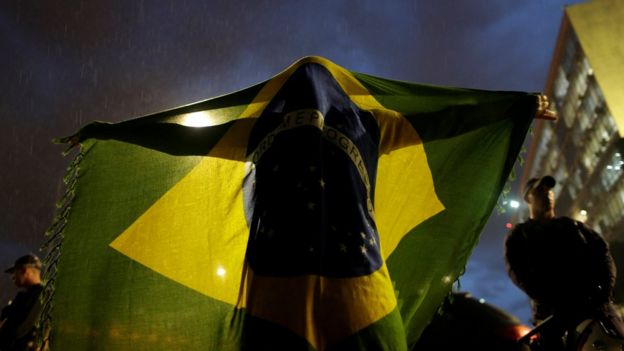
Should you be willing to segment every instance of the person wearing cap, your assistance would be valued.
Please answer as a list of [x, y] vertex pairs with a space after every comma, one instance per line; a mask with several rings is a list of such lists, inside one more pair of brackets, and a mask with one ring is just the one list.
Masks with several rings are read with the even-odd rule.
[[37, 346], [36, 340], [37, 336], [37, 324], [41, 308], [40, 295], [44, 288], [41, 281], [40, 274], [42, 264], [38, 257], [30, 254], [18, 258], [13, 265], [4, 272], [11, 274], [14, 284], [21, 289], [10, 304], [3, 308], [0, 315], [0, 351], [12, 351], [35, 350]]
[[614, 262], [606, 242], [601, 235], [580, 222], [567, 217], [557, 217], [555, 213], [555, 199], [553, 189], [557, 183], [551, 176], [530, 179], [525, 186], [524, 197], [529, 209], [529, 220], [516, 225], [505, 238], [505, 256], [508, 273], [513, 282], [531, 298], [533, 323], [538, 324], [550, 316], [554, 316], [549, 328], [541, 332], [543, 349], [554, 350], [562, 349], [563, 345], [562, 337], [571, 326], [589, 316], [594, 316], [597, 311], [612, 313], [612, 294], [616, 275]]

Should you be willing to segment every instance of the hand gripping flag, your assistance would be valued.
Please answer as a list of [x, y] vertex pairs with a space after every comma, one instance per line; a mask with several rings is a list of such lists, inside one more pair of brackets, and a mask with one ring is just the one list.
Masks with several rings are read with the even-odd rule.
[[464, 267], [510, 173], [536, 109], [537, 95], [518, 92], [496, 92], [428, 86], [388, 80], [346, 70], [321, 57], [307, 57], [265, 82], [237, 92], [160, 113], [115, 124], [94, 122], [64, 141], [80, 145], [80, 152], [69, 170], [67, 194], [50, 232], [47, 303], [44, 319], [51, 327], [50, 341], [53, 350], [367, 350], [406, 350], [414, 343]]

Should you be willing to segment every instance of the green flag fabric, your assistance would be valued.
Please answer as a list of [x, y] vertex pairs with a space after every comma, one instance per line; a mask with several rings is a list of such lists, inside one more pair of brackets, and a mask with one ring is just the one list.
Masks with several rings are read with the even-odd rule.
[[265, 82], [237, 92], [160, 113], [115, 124], [93, 122], [65, 141], [81, 147], [67, 177], [68, 189], [50, 233], [45, 311], [42, 318], [49, 327], [51, 350], [405, 350], [414, 344], [464, 267], [512, 169], [537, 107], [537, 94], [447, 88], [400, 82], [349, 71], [321, 57], [306, 57]]

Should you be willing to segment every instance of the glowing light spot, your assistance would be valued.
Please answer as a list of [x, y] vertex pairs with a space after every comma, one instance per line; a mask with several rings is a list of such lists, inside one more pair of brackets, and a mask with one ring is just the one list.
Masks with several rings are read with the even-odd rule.
[[520, 204], [519, 202], [515, 200], [511, 200], [509, 204], [511, 208], [519, 208]]
[[220, 267], [218, 267], [217, 270], [217, 275], [221, 277], [224, 277], [226, 274], [226, 270], [224, 268]]
[[442, 282], [445, 284], [449, 284], [452, 283], [453, 280], [451, 276], [447, 275], [442, 278]]
[[509, 223], [509, 222], [505, 224], [505, 226], [507, 229], [511, 229], [513, 227], [512, 223]]
[[484, 304], [485, 303], [485, 299], [482, 298], [478, 300], [480, 302], [478, 303]]
[[581, 210], [580, 213], [580, 215], [585, 216], [587, 216], [587, 211], [585, 210]]
[[205, 111], [198, 111], [200, 112], [195, 112], [183, 115], [180, 123], [185, 126], [192, 127], [203, 127], [210, 126], [215, 124], [213, 120], [214, 119], [211, 114]]

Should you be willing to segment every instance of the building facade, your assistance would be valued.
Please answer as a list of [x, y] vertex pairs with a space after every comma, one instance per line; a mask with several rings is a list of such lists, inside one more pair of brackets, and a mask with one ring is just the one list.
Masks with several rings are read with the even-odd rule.
[[[567, 7], [564, 14], [545, 90], [551, 101], [551, 109], [557, 110], [558, 121], [539, 120], [535, 124], [522, 179], [522, 184], [532, 177], [550, 174], [559, 182], [555, 190], [558, 215], [565, 215], [584, 222], [602, 234], [609, 243], [618, 268], [618, 279], [615, 299], [620, 304], [624, 304], [624, 92], [624, 0], [594, 0]], [[527, 216], [526, 212], [516, 219], [523, 220]]]

